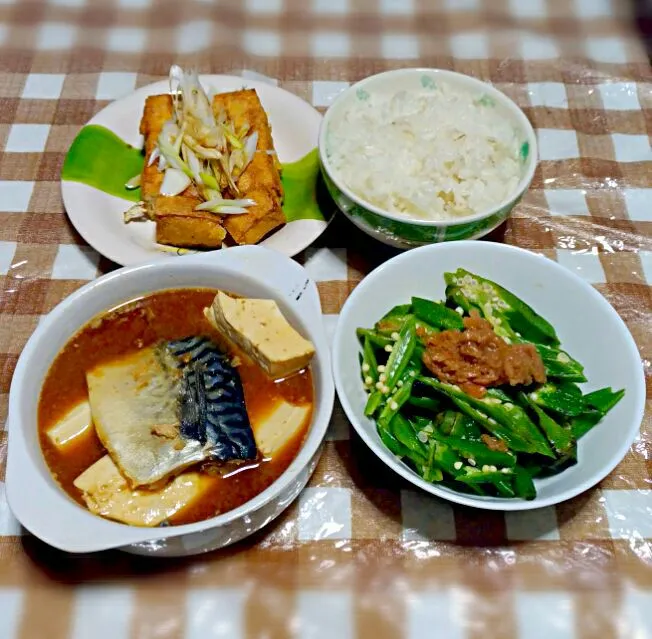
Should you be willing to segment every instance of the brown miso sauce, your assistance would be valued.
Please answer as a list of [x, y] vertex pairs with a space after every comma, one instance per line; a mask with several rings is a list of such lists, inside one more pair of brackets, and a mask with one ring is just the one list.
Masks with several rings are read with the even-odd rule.
[[[295, 404], [313, 404], [313, 383], [309, 368], [281, 381], [270, 380], [258, 366], [214, 331], [203, 315], [203, 309], [211, 305], [217, 291], [209, 289], [180, 289], [158, 293], [129, 302], [105, 313], [82, 328], [66, 345], [50, 367], [41, 391], [38, 408], [38, 426], [41, 449], [51, 473], [68, 495], [85, 508], [80, 492], [72, 483], [82, 472], [107, 453], [94, 431], [59, 450], [48, 438], [47, 432], [77, 404], [87, 398], [86, 371], [95, 366], [106, 363], [162, 340], [172, 340], [198, 335], [209, 336], [232, 356], [237, 356], [241, 362], [237, 369], [242, 381], [247, 411], [255, 433], [257, 423], [264, 419], [280, 399]], [[206, 494], [170, 519], [171, 524], [184, 524], [203, 520], [238, 507], [262, 492], [284, 472], [296, 456], [305, 438], [312, 417], [310, 413], [296, 437], [271, 459], [261, 459], [238, 466], [227, 465], [226, 475], [212, 477], [212, 485]]]

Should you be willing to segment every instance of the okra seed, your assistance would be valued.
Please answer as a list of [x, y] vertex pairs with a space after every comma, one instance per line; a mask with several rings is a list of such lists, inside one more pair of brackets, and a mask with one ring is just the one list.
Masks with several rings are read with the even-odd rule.
[[411, 377], [415, 377], [416, 376], [416, 372], [412, 370], [409, 374]]
[[428, 434], [423, 431], [419, 431], [417, 434], [417, 437], [421, 443], [427, 443], [428, 439]]
[[512, 410], [514, 406], [510, 403], [508, 402], [504, 404], [504, 409], [508, 411], [510, 411]]
[[492, 472], [497, 472], [497, 467], [494, 465], [490, 465], [489, 467], [489, 471]]
[[512, 472], [510, 468], [506, 467], [504, 468], [502, 468], [501, 471], [504, 474], [510, 474]]
[[395, 401], [391, 401], [389, 405], [391, 410], [394, 411], [398, 410], [398, 403]]
[[458, 314], [463, 315], [464, 313], [464, 311], [462, 307], [461, 306], [457, 306], [456, 309], [455, 309]]
[[569, 357], [566, 353], [562, 352], [560, 352], [557, 356], [557, 361], [561, 363], [567, 363], [571, 362]]
[[489, 416], [488, 421], [489, 423], [493, 425], [497, 425], [497, 421], [494, 419], [490, 417]]
[[537, 393], [535, 392], [534, 392], [530, 394], [530, 397], [533, 401], [537, 402], [539, 398]]
[[399, 337], [400, 337], [398, 332], [392, 332], [391, 335], [391, 339], [395, 340], [395, 341], [399, 339]]
[[429, 424], [425, 426], [423, 430], [428, 433], [430, 434], [434, 433], [434, 429], [432, 425], [430, 424]]
[[362, 371], [366, 373], [367, 372], [369, 372], [370, 368], [369, 364], [365, 362], [365, 363], [362, 364]]
[[403, 386], [403, 381], [401, 380], [400, 379], [397, 383], [397, 385], [399, 388]]
[[490, 466], [485, 464], [486, 465], [483, 465], [481, 470], [482, 470], [483, 473], [487, 473], [490, 472], [491, 467]]
[[371, 376], [367, 376], [365, 379], [365, 384], [369, 386], [371, 386], [373, 383], [373, 379]]
[[375, 384], [375, 388], [380, 391], [382, 391], [383, 387], [384, 386], [382, 382], [381, 383], [380, 381]]
[[387, 344], [384, 349], [386, 352], [391, 353], [393, 348], [392, 345], [388, 344]]
[[386, 368], [384, 365], [380, 365], [377, 367], [377, 371], [380, 373], [381, 373], [385, 372]]
[[380, 374], [379, 379], [381, 382], [385, 382], [387, 379], [387, 377], [385, 373], [381, 373], [383, 374]]
[[390, 390], [388, 386], [386, 385], [385, 384], [382, 388], [382, 393], [384, 394], [388, 394]]
[[468, 461], [469, 465], [473, 467], [477, 466], [476, 465], [476, 461], [472, 458], [469, 458]]
[[463, 467], [463, 463], [460, 461], [458, 461], [454, 463], [454, 468], [455, 470], [459, 470]]

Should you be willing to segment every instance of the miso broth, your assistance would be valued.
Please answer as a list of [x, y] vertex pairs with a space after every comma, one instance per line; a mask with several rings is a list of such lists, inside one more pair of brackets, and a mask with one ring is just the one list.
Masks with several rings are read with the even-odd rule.
[[63, 447], [57, 447], [46, 433], [73, 408], [88, 397], [86, 372], [93, 367], [113, 361], [164, 340], [176, 340], [196, 335], [207, 336], [236, 361], [245, 399], [246, 409], [255, 438], [257, 428], [281, 398], [291, 404], [310, 405], [310, 412], [295, 435], [271, 458], [260, 455], [254, 460], [235, 465], [225, 464], [217, 473], [215, 466], [198, 465], [195, 469], [210, 477], [210, 488], [197, 499], [165, 521], [173, 525], [196, 522], [236, 508], [263, 491], [285, 471], [297, 454], [305, 438], [312, 417], [313, 383], [309, 367], [285, 379], [274, 381], [252, 360], [216, 331], [204, 317], [203, 310], [211, 305], [217, 291], [208, 289], [180, 289], [157, 293], [131, 301], [101, 315], [82, 328], [66, 345], [53, 362], [44, 382], [39, 400], [38, 415], [39, 438], [44, 457], [53, 476], [68, 495], [85, 508], [81, 492], [74, 484], [75, 479], [107, 453], [94, 428]]

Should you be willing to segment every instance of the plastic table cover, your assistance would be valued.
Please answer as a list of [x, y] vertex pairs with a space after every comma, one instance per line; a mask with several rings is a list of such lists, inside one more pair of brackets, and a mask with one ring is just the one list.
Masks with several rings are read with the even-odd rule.
[[[637, 341], [650, 389], [652, 348], [652, 152], [652, 98], [650, 66], [641, 31], [650, 33], [649, 4], [615, 0], [294, 0], [187, 0], [53, 0], [49, 3], [8, 0], [0, 4], [0, 350], [0, 418], [4, 424], [10, 379], [21, 348], [43, 315], [81, 284], [115, 267], [86, 246], [67, 221], [60, 198], [59, 177], [64, 155], [79, 128], [105, 104], [137, 87], [163, 77], [174, 62], [212, 73], [243, 73], [279, 84], [324, 110], [347, 84], [384, 69], [420, 65], [452, 69], [486, 79], [517, 101], [536, 127], [541, 158], [532, 187], [507, 224], [490, 238], [540, 252], [572, 269], [597, 288], [620, 313]], [[323, 456], [310, 485], [284, 516], [255, 537], [224, 551], [186, 560], [145, 560], [114, 552], [82, 557], [58, 553], [23, 532], [8, 509], [0, 483], [0, 636], [40, 638], [297, 637], [323, 638], [474, 637], [652, 637], [652, 506], [649, 409], [637, 442], [620, 465], [599, 487], [559, 506], [528, 513], [503, 514], [459, 508], [416, 492], [384, 468], [355, 436], [337, 406]], [[338, 219], [318, 244], [299, 257], [318, 283], [327, 325], [332, 332], [345, 297], [367, 272], [393, 253]], [[7, 435], [0, 431], [0, 462], [4, 465]]]

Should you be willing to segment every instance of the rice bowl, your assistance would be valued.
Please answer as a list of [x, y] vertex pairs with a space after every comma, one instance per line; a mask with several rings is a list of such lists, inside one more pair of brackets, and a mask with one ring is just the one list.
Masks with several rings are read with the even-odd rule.
[[439, 82], [432, 87], [416, 91], [401, 90], [394, 93], [373, 93], [367, 98], [347, 105], [341, 118], [333, 123], [330, 133], [330, 159], [337, 174], [352, 191], [369, 203], [410, 218], [445, 221], [467, 216], [498, 204], [514, 190], [521, 176], [522, 166], [519, 157], [521, 142], [519, 135], [492, 99], [448, 82]]
[[340, 94], [326, 114], [320, 133], [320, 159], [326, 183], [339, 208], [359, 228], [383, 242], [403, 249], [445, 240], [474, 239], [490, 232], [504, 221], [531, 183], [537, 163], [537, 148], [534, 130], [522, 111], [505, 95], [490, 85], [463, 74], [435, 69], [401, 69], [374, 75], [359, 82]]

